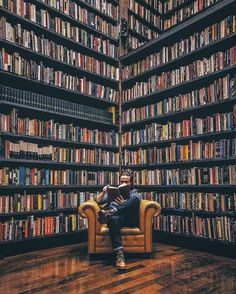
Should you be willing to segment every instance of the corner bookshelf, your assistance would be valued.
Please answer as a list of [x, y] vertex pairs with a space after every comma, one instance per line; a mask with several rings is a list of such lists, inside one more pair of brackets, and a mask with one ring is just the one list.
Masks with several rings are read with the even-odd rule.
[[235, 247], [236, 241], [235, 229], [236, 225], [236, 177], [236, 128], [236, 107], [235, 92], [236, 88], [235, 31], [235, 20], [236, 6], [234, 0], [216, 1], [209, 7], [198, 7], [193, 14], [178, 22], [165, 27], [167, 20], [173, 18], [177, 14], [200, 1], [163, 1], [163, 32], [159, 37], [128, 53], [120, 58], [122, 69], [122, 169], [130, 168], [134, 175], [134, 187], [140, 191], [144, 198], [157, 200], [162, 205], [162, 216], [154, 221], [156, 236], [163, 236], [168, 239], [177, 237], [187, 242], [196, 241]]
[[7, 251], [10, 247], [15, 248], [19, 242], [27, 242], [27, 246], [41, 242], [45, 244], [49, 240], [66, 239], [73, 235], [72, 239], [82, 236], [87, 227], [87, 222], [78, 216], [77, 209], [82, 202], [94, 197], [107, 182], [118, 184], [119, 158], [118, 133], [119, 129], [117, 113], [119, 105], [118, 100], [119, 71], [118, 46], [119, 3], [115, 0], [100, 2], [76, 0], [61, 6], [52, 1], [34, 0], [13, 2], [0, 0], [0, 109], [0, 232], [0, 250]]
[[133, 0], [129, 0], [128, 9], [128, 21], [129, 41], [128, 39], [129, 46], [128, 50], [135, 49], [141, 46], [154, 38], [157, 38], [162, 32], [162, 23], [163, 19], [162, 8], [162, 1], [143, 0], [141, 1]]

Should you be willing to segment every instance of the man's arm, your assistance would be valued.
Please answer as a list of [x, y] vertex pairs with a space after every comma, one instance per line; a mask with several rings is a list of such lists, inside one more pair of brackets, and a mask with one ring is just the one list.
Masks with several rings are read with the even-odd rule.
[[97, 195], [96, 200], [97, 203], [99, 204], [103, 201], [104, 197], [107, 198], [105, 196], [107, 192], [107, 186], [104, 186], [104, 187], [101, 193]]

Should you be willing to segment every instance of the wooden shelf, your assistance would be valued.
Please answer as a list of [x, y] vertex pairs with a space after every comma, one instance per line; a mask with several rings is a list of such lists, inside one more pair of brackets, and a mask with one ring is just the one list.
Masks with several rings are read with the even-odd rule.
[[17, 185], [13, 186], [7, 185], [9, 186], [0, 186], [0, 193], [2, 190], [5, 194], [5, 191], [25, 191], [37, 190], [39, 191], [44, 190], [42, 191], [49, 190], [62, 190], [73, 191], [77, 190], [82, 191], [95, 191], [100, 190], [105, 186], [103, 185]]
[[123, 102], [122, 106], [123, 110], [126, 110], [137, 105], [140, 107], [160, 100], [160, 98], [168, 97], [173, 95], [176, 93], [185, 93], [187, 88], [189, 90], [186, 92], [190, 92], [193, 89], [200, 88], [198, 87], [203, 87], [207, 84], [211, 83], [212, 81], [230, 73], [235, 71], [236, 67], [236, 65], [233, 65], [221, 70], [210, 73], [182, 83], [178, 84], [174, 86], [167, 87], [166, 89], [162, 90], [133, 99], [132, 100]]
[[[50, 30], [46, 28], [39, 24], [33, 22], [25, 18], [11, 12], [4, 8], [0, 7], [0, 11], [5, 17], [9, 18], [15, 22], [15, 23], [19, 23], [28, 28], [36, 30], [40, 35], [44, 34], [46, 37], [51, 39], [56, 43], [60, 42], [63, 45], [67, 46], [76, 51], [79, 49], [81, 53], [103, 60], [111, 64], [118, 66], [119, 61], [118, 59], [103, 53], [95, 50], [80, 43], [66, 37], [60, 34]], [[103, 36], [98, 36], [101, 37]]]
[[132, 186], [136, 189], [138, 189], [144, 191], [171, 191], [169, 192], [178, 191], [188, 192], [195, 191], [193, 192], [200, 191], [205, 191], [214, 192], [223, 191], [223, 192], [227, 191], [227, 192], [236, 190], [236, 185], [230, 185], [226, 184], [220, 185], [185, 185], [181, 184], [183, 185], [169, 185], [171, 186], [163, 185], [136, 185]]
[[163, 63], [159, 65], [158, 66], [148, 70], [140, 73], [127, 79], [122, 81], [122, 85], [124, 88], [128, 87], [135, 82], [140, 81], [148, 80], [149, 77], [155, 74], [162, 73], [160, 72], [172, 70], [185, 64], [188, 64], [197, 59], [204, 57], [221, 50], [222, 49], [228, 49], [226, 48], [233, 45], [236, 41], [236, 33], [232, 34], [227, 36], [221, 39], [203, 47], [195, 50], [189, 53], [184, 54], [181, 56], [175, 59], [173, 59], [166, 63]]
[[[59, 98], [63, 98], [71, 102], [76, 103], [80, 102], [80, 104], [84, 104], [90, 106], [101, 108], [113, 106], [118, 106], [118, 104], [101, 98], [97, 98], [97, 97], [84, 94], [70, 90], [65, 89], [57, 86], [34, 80], [29, 79], [23, 76], [22, 76], [2, 70], [0, 70], [0, 75], [1, 81], [12, 82], [17, 84], [21, 88], [23, 84], [30, 90], [28, 91], [33, 91], [34, 88], [39, 93], [45, 95], [46, 92], [48, 96]], [[22, 107], [27, 108], [27, 106], [11, 103], [13, 107]], [[11, 104], [9, 103], [5, 101], [0, 101], [1, 104]], [[35, 111], [39, 111], [39, 109], [33, 108]], [[56, 112], [52, 112], [53, 114], [58, 115]], [[64, 114], [62, 115], [66, 117], [68, 115]], [[44, 112], [48, 112], [47, 110], [43, 110]], [[87, 121], [93, 122], [93, 120], [89, 120]], [[76, 116], [74, 119], [78, 119]], [[96, 123], [100, 123], [98, 120]], [[84, 120], [83, 118], [79, 120]]]
[[229, 107], [233, 106], [236, 102], [236, 97], [232, 97], [229, 99], [223, 100], [196, 106], [195, 107], [187, 108], [174, 112], [165, 114], [158, 116], [152, 117], [134, 122], [123, 124], [122, 127], [123, 131], [126, 131], [132, 128], [133, 129], [137, 129], [146, 125], [154, 122], [157, 123], [164, 123], [170, 121], [168, 120], [176, 121], [180, 121], [178, 120], [187, 116], [185, 115], [200, 115], [201, 116], [206, 114], [212, 112], [212, 110], [222, 111], [222, 107]]
[[149, 164], [151, 163], [144, 164], [132, 165], [130, 164], [126, 165], [122, 165], [123, 168], [129, 167], [130, 169], [141, 170], [145, 169], [149, 170], [158, 169], [163, 169], [182, 168], [193, 167], [198, 166], [196, 167], [203, 166], [215, 166], [229, 164], [236, 164], [236, 157], [230, 157], [228, 158], [215, 158], [205, 159], [193, 160], [179, 161], [163, 163], [155, 163]]
[[128, 65], [136, 62], [142, 58], [142, 59], [151, 54], [158, 51], [161, 48], [175, 42], [181, 38], [183, 38], [193, 32], [197, 26], [198, 30], [200, 30], [205, 27], [212, 23], [216, 20], [219, 21], [226, 14], [235, 7], [235, 0], [224, 0], [213, 6], [209, 8], [205, 11], [195, 16], [174, 28], [162, 34], [157, 38], [144, 45], [140, 48], [125, 55], [120, 58], [121, 63], [124, 65]]
[[29, 142], [33, 142], [42, 144], [42, 143], [46, 144], [50, 144], [54, 146], [69, 146], [75, 148], [88, 148], [92, 149], [96, 148], [100, 148], [104, 150], [110, 150], [116, 152], [120, 151], [118, 146], [107, 145], [105, 144], [100, 144], [77, 142], [67, 140], [59, 139], [54, 139], [41, 137], [28, 135], [23, 135], [11, 133], [4, 132], [0, 132], [0, 137], [7, 138], [13, 140], [23, 140]]
[[195, 142], [201, 140], [206, 141], [214, 139], [227, 138], [235, 138], [236, 133], [236, 129], [233, 130], [217, 132], [204, 134], [195, 135], [191, 136], [165, 140], [147, 143], [135, 144], [130, 145], [122, 146], [122, 149], [135, 150], [139, 149], [140, 148], [147, 148], [156, 146], [157, 147], [162, 147], [170, 145], [172, 143], [177, 143], [179, 144], [189, 142], [189, 140], [191, 140]]
[[2, 47], [10, 49], [13, 52], [17, 52], [21, 54], [21, 56], [28, 60], [31, 59], [31, 58], [39, 63], [42, 62], [47, 65], [54, 68], [55, 69], [61, 69], [65, 71], [65, 73], [69, 73], [74, 76], [81, 77], [81, 78], [85, 76], [87, 78], [91, 81], [96, 83], [97, 84], [102, 84], [106, 86], [110, 86], [115, 89], [119, 88], [118, 87], [118, 81], [114, 79], [109, 78], [101, 74], [94, 73], [85, 69], [80, 68], [60, 60], [53, 59], [53, 57], [47, 56], [24, 47], [17, 45], [6, 40], [1, 39], [0, 44]]

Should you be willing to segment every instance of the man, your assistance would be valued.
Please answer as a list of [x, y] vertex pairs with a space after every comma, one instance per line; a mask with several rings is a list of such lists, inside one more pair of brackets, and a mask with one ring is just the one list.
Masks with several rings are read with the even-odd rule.
[[[125, 200], [121, 195], [115, 199], [115, 203], [110, 204], [107, 210], [100, 210], [98, 219], [100, 223], [106, 222], [108, 226], [111, 241], [114, 254], [116, 258], [116, 265], [117, 269], [125, 269], [126, 266], [123, 251], [123, 247], [121, 237], [121, 228], [126, 227], [137, 227], [139, 224], [139, 213], [140, 203], [141, 197], [139, 193], [130, 190], [130, 198]], [[133, 181], [132, 175], [128, 172], [123, 172], [120, 176], [120, 184], [126, 184], [132, 187]], [[105, 186], [100, 194], [98, 194], [96, 200], [99, 205], [106, 203], [108, 199], [107, 194], [107, 186]]]

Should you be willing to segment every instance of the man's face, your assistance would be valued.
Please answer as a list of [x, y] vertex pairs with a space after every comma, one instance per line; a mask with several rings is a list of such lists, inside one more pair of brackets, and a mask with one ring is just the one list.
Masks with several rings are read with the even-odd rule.
[[128, 185], [131, 185], [130, 178], [130, 176], [124, 175], [125, 176], [121, 176], [120, 179], [120, 184], [124, 184], [124, 183]]

